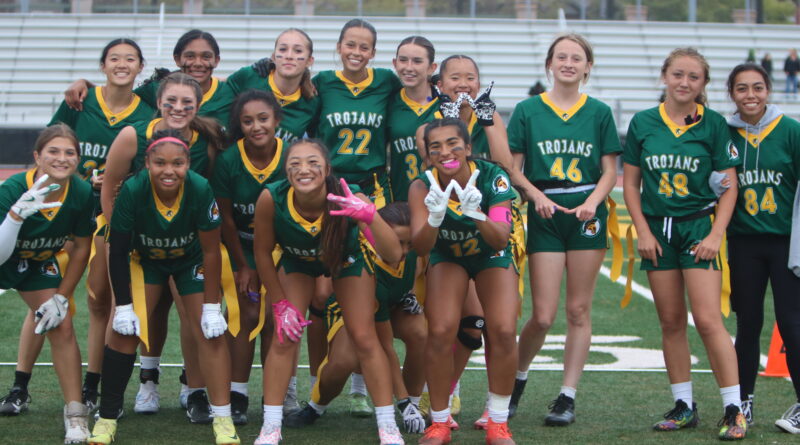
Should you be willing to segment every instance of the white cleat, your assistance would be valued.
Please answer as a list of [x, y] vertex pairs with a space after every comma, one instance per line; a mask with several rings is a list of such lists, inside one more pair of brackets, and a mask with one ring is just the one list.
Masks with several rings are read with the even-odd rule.
[[73, 401], [65, 405], [63, 411], [63, 417], [65, 429], [65, 433], [64, 444], [70, 444], [85, 443], [89, 437], [88, 420], [88, 409], [84, 403]]

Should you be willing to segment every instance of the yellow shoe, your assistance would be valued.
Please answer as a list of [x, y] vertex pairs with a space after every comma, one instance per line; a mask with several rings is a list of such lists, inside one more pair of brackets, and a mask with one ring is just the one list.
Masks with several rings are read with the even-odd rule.
[[117, 427], [117, 419], [110, 419], [100, 418], [95, 424], [91, 434], [87, 440], [87, 445], [108, 445], [113, 442]]
[[241, 442], [239, 437], [236, 432], [232, 419], [229, 415], [225, 417], [213, 417], [213, 430], [216, 445], [239, 445]]
[[418, 407], [420, 412], [424, 418], [428, 418], [430, 414], [430, 398], [428, 392], [423, 392], [421, 395]]
[[452, 416], [457, 416], [460, 414], [461, 408], [461, 403], [460, 398], [459, 396], [454, 394], [452, 398], [452, 400], [450, 404], [450, 412]]

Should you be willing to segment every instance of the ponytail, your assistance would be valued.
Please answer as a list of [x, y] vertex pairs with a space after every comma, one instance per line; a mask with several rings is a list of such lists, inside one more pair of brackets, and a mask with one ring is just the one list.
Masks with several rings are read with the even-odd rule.
[[[333, 210], [338, 210], [339, 207], [330, 201], [326, 201], [326, 208], [323, 215], [322, 226], [322, 231], [320, 241], [320, 246], [322, 254], [322, 262], [326, 269], [334, 276], [341, 270], [343, 265], [344, 249], [349, 229], [350, 223], [347, 217], [341, 216], [333, 216], [329, 213]], [[327, 192], [342, 196], [344, 193], [339, 181], [331, 172], [325, 179], [325, 183]]]
[[310, 99], [314, 97], [318, 94], [316, 89], [314, 85], [311, 80], [311, 75], [310, 71], [307, 67], [302, 75], [300, 82], [300, 88], [302, 97], [306, 99]]

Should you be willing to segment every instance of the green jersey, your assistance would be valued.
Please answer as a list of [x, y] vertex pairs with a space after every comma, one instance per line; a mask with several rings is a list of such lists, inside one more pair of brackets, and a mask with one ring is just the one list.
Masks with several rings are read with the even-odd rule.
[[264, 169], [259, 169], [252, 164], [245, 151], [244, 140], [240, 140], [226, 150], [217, 158], [211, 183], [217, 198], [224, 198], [231, 201], [233, 208], [233, 218], [243, 247], [252, 251], [253, 247], [253, 239], [254, 217], [256, 202], [266, 184], [284, 178], [283, 159], [283, 140], [276, 138], [276, 149], [272, 160]]
[[386, 165], [386, 124], [389, 99], [401, 86], [399, 80], [391, 70], [377, 68], [368, 68], [368, 78], [357, 84], [346, 79], [340, 71], [324, 71], [316, 75], [312, 80], [320, 96], [321, 104], [315, 135], [323, 141], [330, 150], [334, 172], [350, 181], [358, 181], [365, 178], [367, 172], [377, 169], [384, 169]]
[[435, 119], [438, 112], [438, 98], [423, 105], [414, 101], [407, 96], [403, 88], [399, 93], [395, 94], [389, 103], [388, 122], [390, 161], [391, 165], [390, 176], [393, 198], [397, 201], [407, 201], [408, 191], [411, 182], [418, 177], [423, 168], [423, 163], [416, 146], [416, 132], [420, 126]]
[[165, 205], [159, 198], [151, 182], [149, 170], [144, 169], [124, 183], [116, 200], [111, 222], [111, 229], [118, 232], [131, 234], [134, 248], [144, 261], [155, 260], [174, 260], [181, 259], [202, 260], [202, 252], [198, 231], [210, 231], [220, 226], [221, 218], [212, 190], [207, 180], [195, 172], [188, 171], [175, 202], [170, 206]]
[[508, 131], [509, 146], [512, 152], [525, 154], [524, 174], [533, 183], [562, 184], [551, 187], [561, 187], [565, 185], [596, 184], [602, 175], [601, 157], [605, 155], [616, 154], [622, 151], [611, 110], [607, 105], [602, 102], [583, 94], [578, 102], [568, 110], [561, 110], [544, 93], [518, 103], [509, 122]]
[[[439, 229], [434, 249], [444, 256], [453, 259], [476, 255], [492, 255], [497, 251], [491, 248], [483, 239], [474, 221], [471, 217], [462, 214], [459, 202], [450, 199], [444, 220]], [[479, 168], [480, 172], [475, 185], [483, 195], [480, 206], [481, 211], [488, 214], [489, 208], [501, 202], [514, 200], [515, 196], [508, 175], [499, 167], [487, 161], [477, 159], [470, 162], [470, 172]], [[419, 175], [426, 187], [431, 187], [427, 175]], [[432, 169], [434, 177], [438, 180], [438, 170]]]
[[[92, 197], [92, 187], [75, 174], [69, 180], [60, 199], [61, 207], [44, 209], [24, 220], [16, 241], [16, 245], [11, 258], [17, 260], [45, 261], [54, 256], [72, 236], [79, 237], [87, 237], [92, 235], [95, 229], [95, 201]], [[33, 185], [36, 169], [32, 169], [12, 176], [0, 186], [0, 214], [6, 215], [17, 200]]]
[[[225, 82], [213, 77], [211, 78], [211, 86], [207, 92], [203, 95], [197, 115], [209, 117], [216, 119], [223, 128], [228, 125], [229, 115], [231, 106], [235, 98], [235, 94]], [[142, 100], [152, 107], [157, 109], [157, 94], [160, 84], [159, 82], [147, 82], [133, 91], [142, 98]]]
[[249, 89], [253, 89], [272, 92], [282, 107], [283, 116], [276, 131], [276, 136], [284, 140], [288, 145], [303, 137], [317, 114], [320, 102], [318, 96], [307, 98], [302, 96], [300, 89], [289, 95], [283, 95], [276, 85], [274, 79], [274, 73], [270, 73], [268, 79], [262, 78], [252, 67], [248, 66], [240, 69], [227, 78], [227, 83], [235, 95]]
[[[144, 167], [144, 158], [148, 143], [155, 131], [155, 127], [163, 118], [158, 118], [150, 121], [143, 121], [135, 123], [131, 126], [135, 129], [137, 137], [137, 153], [131, 165], [130, 172], [135, 173]], [[209, 167], [208, 141], [197, 132], [192, 130], [192, 137], [189, 142], [190, 158], [190, 169], [193, 171], [205, 176]]]
[[153, 118], [156, 111], [135, 94], [129, 106], [118, 113], [113, 113], [108, 107], [102, 95], [102, 87], [98, 86], [89, 90], [83, 104], [83, 111], [77, 111], [70, 108], [63, 101], [47, 126], [62, 122], [74, 130], [79, 141], [80, 161], [77, 171], [82, 178], [88, 179], [95, 169], [101, 170], [105, 169], [105, 163], [109, 148], [120, 131], [127, 126], [139, 121], [148, 121]]
[[[286, 179], [265, 185], [272, 197], [274, 204], [274, 210], [273, 225], [276, 243], [282, 248], [282, 255], [291, 258], [307, 262], [316, 262], [321, 261], [320, 241], [322, 229], [323, 215], [319, 216], [315, 221], [307, 221], [296, 209], [294, 203], [294, 190]], [[360, 251], [358, 236], [359, 230], [357, 224], [351, 224], [344, 248], [346, 253]], [[361, 190], [351, 184], [351, 190], [355, 193]]]
[[623, 157], [623, 162], [640, 168], [642, 177], [642, 210], [645, 215], [659, 217], [678, 217], [689, 216], [714, 204], [717, 198], [707, 182], [712, 171], [719, 171], [740, 165], [738, 151], [731, 141], [729, 131], [724, 118], [714, 111], [697, 105], [697, 113], [702, 119], [687, 125], [676, 125], [667, 115], [663, 103], [658, 106], [635, 114], [629, 125]]
[[737, 167], [739, 194], [733, 216], [728, 228], [729, 235], [748, 234], [774, 234], [787, 236], [791, 234], [791, 222], [797, 185], [800, 178], [800, 123], [782, 114], [757, 134], [748, 133], [742, 128], [730, 127], [730, 135], [743, 160], [742, 164]]

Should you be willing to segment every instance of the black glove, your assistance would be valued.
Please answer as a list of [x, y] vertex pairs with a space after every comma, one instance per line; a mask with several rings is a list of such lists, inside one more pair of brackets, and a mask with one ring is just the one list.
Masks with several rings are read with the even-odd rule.
[[414, 292], [410, 291], [404, 295], [400, 303], [401, 306], [404, 311], [414, 315], [423, 314], [423, 307], [419, 303]]
[[439, 110], [444, 118], [459, 118], [460, 114], [460, 108], [463, 101], [460, 95], [455, 103], [447, 94], [442, 93], [438, 87], [435, 87], [436, 92], [439, 99]]
[[496, 110], [496, 104], [491, 100], [490, 95], [494, 82], [493, 81], [486, 90], [474, 100], [470, 100], [470, 105], [473, 109], [477, 118], [478, 123], [483, 126], [490, 126], [494, 125], [493, 116]]
[[424, 432], [425, 428], [425, 420], [419, 410], [418, 406], [411, 402], [410, 397], [397, 402], [397, 405], [402, 415], [404, 428], [407, 433], [420, 434]]
[[155, 68], [153, 74], [142, 83], [142, 85], [146, 85], [152, 82], [156, 82], [158, 83], [170, 74], [172, 74], [170, 70], [166, 68]]
[[257, 73], [261, 78], [268, 78], [270, 73], [275, 69], [275, 65], [271, 58], [265, 57], [253, 63], [251, 66]]

